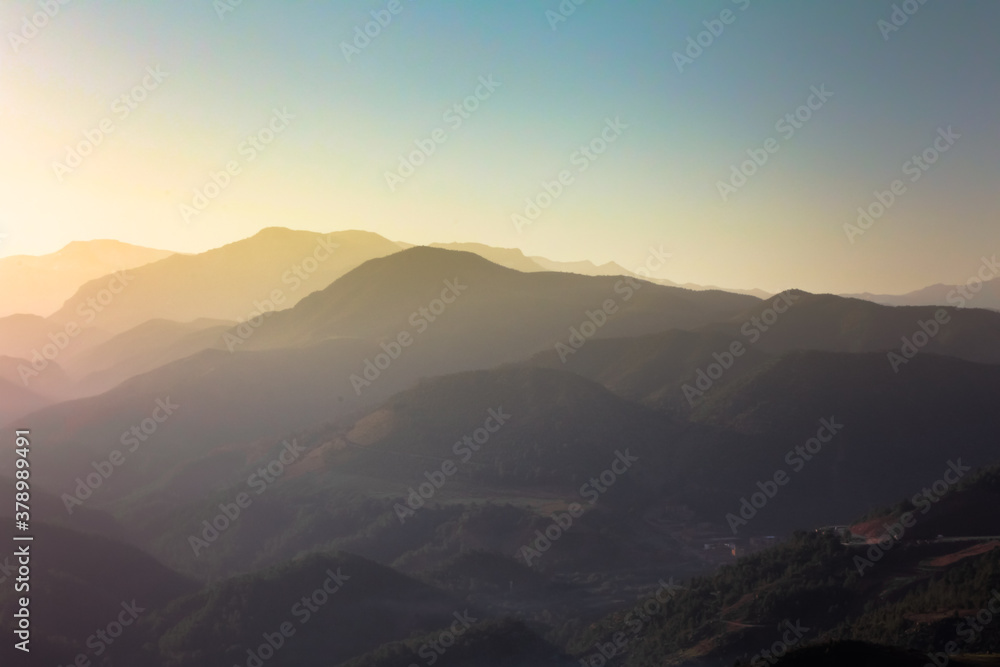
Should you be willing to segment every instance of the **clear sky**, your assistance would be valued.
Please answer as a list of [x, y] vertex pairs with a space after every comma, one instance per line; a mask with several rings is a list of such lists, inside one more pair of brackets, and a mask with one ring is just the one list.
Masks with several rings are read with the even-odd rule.
[[[1000, 252], [1000, 39], [1000, 3], [990, 0], [897, 2], [899, 30], [890, 31], [894, 3], [887, 0], [768, 2], [764, 0], [588, 0], [557, 23], [560, 0], [399, 0], [398, 14], [383, 13], [389, 0], [285, 1], [237, 0], [8, 2], [0, 6], [0, 236], [0, 255], [50, 252], [73, 240], [109, 238], [165, 249], [200, 251], [251, 235], [267, 225], [316, 230], [366, 229], [407, 242], [476, 241], [560, 259], [614, 260], [632, 269], [660, 245], [673, 256], [658, 277], [735, 287], [840, 292], [903, 292], [933, 283], [963, 281], [974, 273], [983, 254]], [[548, 208], [519, 230], [511, 219], [565, 170], [566, 184]], [[850, 239], [845, 227], [876, 200], [876, 190], [896, 198], [883, 217]], [[749, 150], [768, 159], [740, 188], [719, 192]], [[406, 179], [386, 179], [418, 142], [435, 148]], [[236, 173], [201, 212], [195, 194], [230, 165]], [[927, 171], [903, 163], [924, 152], [950, 126], [952, 135]], [[386, 23], [368, 43], [344, 53], [374, 13]], [[676, 55], [708, 29], [699, 39], [707, 46], [679, 65]], [[811, 100], [797, 127], [775, 123]], [[79, 167], [68, 150], [84, 141]], [[601, 155], [576, 152], [592, 142]], [[823, 86], [832, 98], [809, 97]], [[255, 134], [269, 145], [244, 143]]]

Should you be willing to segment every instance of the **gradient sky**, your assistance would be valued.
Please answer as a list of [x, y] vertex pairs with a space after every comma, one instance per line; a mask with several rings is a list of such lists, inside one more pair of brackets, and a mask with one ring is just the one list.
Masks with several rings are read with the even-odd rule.
[[[844, 0], [823, 2], [588, 0], [553, 31], [545, 11], [558, 11], [559, 0], [494, 2], [402, 0], [402, 11], [349, 63], [340, 47], [388, 1], [313, 2], [245, 0], [221, 19], [210, 0], [177, 2], [72, 0], [15, 51], [9, 33], [20, 34], [24, 17], [40, 11], [40, 2], [7, 1], [0, 10], [0, 235], [0, 255], [49, 253], [73, 240], [104, 238], [181, 251], [204, 251], [275, 225], [320, 231], [364, 229], [407, 242], [476, 241], [560, 259], [613, 260], [634, 269], [654, 246], [673, 254], [659, 278], [773, 291], [795, 286], [814, 292], [901, 292], [973, 276], [982, 254], [1000, 252], [1000, 130], [1000, 2], [929, 0], [886, 40], [876, 23], [894, 11], [888, 0]], [[952, 126], [962, 137], [863, 235], [850, 244], [843, 226], [902, 174], [903, 163], [933, 144], [938, 127]], [[517, 232], [510, 218], [564, 168], [574, 172], [574, 182], [533, 224]], [[448, 140], [393, 193], [383, 175], [436, 128], [445, 128]], [[716, 184], [770, 136], [781, 149], [725, 203]], [[178, 209], [232, 159], [242, 170], [204, 212], [186, 223]], [[115, 130], [61, 183], [52, 165], [106, 117]], [[581, 174], [570, 157], [615, 116], [630, 127]], [[681, 73], [672, 56], [727, 8], [736, 19]], [[275, 107], [295, 114], [288, 127], [251, 163], [239, 151], [240, 143], [266, 125]], [[807, 100], [811, 87], [824, 85], [835, 95], [786, 141], [774, 124]], [[456, 130], [443, 121], [444, 111], [475, 92], [479, 77], [491, 75], [502, 85]], [[159, 65], [170, 76], [124, 119], [112, 111], [115, 100], [142, 82], [146, 67]]]

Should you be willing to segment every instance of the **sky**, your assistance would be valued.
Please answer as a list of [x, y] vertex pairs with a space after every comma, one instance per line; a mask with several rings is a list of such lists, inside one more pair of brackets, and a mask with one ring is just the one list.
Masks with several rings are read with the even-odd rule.
[[[478, 2], [450, 0], [212, 1], [13, 0], [0, 9], [0, 255], [49, 253], [74, 240], [109, 238], [151, 247], [194, 253], [247, 237], [270, 225], [323, 232], [362, 228], [407, 243], [474, 241], [562, 260], [616, 261], [631, 270], [661, 247], [671, 258], [655, 275], [675, 281], [780, 291], [903, 293], [932, 284], [964, 282], [999, 245], [1000, 105], [1000, 4], [989, 0], [690, 1], [530, 0]], [[859, 207], [880, 214], [858, 224]]]

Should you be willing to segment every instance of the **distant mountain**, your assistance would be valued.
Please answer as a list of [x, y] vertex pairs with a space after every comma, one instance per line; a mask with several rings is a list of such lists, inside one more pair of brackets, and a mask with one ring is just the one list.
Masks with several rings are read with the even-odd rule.
[[580, 261], [557, 261], [533, 255], [530, 259], [541, 266], [544, 270], [573, 273], [596, 276], [621, 275], [635, 276], [635, 274], [614, 262], [608, 262], [604, 264], [598, 265], [588, 260]]
[[[417, 484], [433, 461], [453, 460], [471, 465], [458, 465], [451, 479], [498, 489], [535, 488], [575, 495], [580, 485], [609, 466], [624, 446], [643, 461], [641, 470], [632, 471], [630, 488], [635, 491], [644, 485], [658, 489], [658, 477], [646, 475], [667, 466], [680, 426], [671, 420], [618, 397], [600, 385], [565, 371], [509, 367], [494, 370], [468, 372], [423, 381], [356, 419], [346, 419], [312, 435], [313, 439], [330, 443], [323, 457], [322, 469]], [[487, 446], [467, 441], [459, 446], [462, 437], [485, 427], [495, 428]]]
[[677, 469], [686, 486], [683, 499], [723, 523], [741, 511], [742, 498], [748, 498], [782, 470], [791, 478], [761, 512], [743, 511], [753, 519], [731, 526], [743, 535], [785, 533], [796, 527], [842, 523], [894, 497], [909, 497], [942, 477], [953, 461], [978, 468], [1000, 461], [992, 434], [1000, 427], [1000, 416], [991, 408], [991, 397], [1000, 395], [1000, 366], [978, 364], [927, 354], [914, 358], [904, 373], [892, 374], [882, 354], [843, 354], [819, 352], [795, 352], [765, 363], [733, 382], [710, 388], [693, 408], [690, 417], [695, 422], [724, 430], [714, 439], [706, 440], [682, 456]]
[[[558, 264], [541, 258], [528, 258], [520, 249], [512, 248], [499, 248], [478, 243], [435, 243], [428, 246], [447, 250], [469, 252], [476, 254], [496, 264], [522, 272], [559, 271], [559, 269], [548, 266]], [[618, 273], [612, 273], [607, 275], [628, 275], [627, 271], [623, 270]], [[596, 275], [598, 274], [580, 271], [586, 275]], [[548, 265], [543, 265], [540, 260], [544, 261]]]
[[[734, 339], [724, 334], [693, 331], [670, 330], [665, 332], [629, 338], [614, 338], [594, 340], [563, 362], [556, 350], [547, 350], [534, 356], [526, 364], [539, 367], [569, 370], [599, 383], [621, 396], [686, 419], [692, 409], [682, 387], [687, 384], [697, 388], [699, 373], [718, 363], [713, 355], [727, 353]], [[718, 383], [731, 383], [774, 357], [747, 344], [745, 350], [734, 362]]]
[[643, 279], [656, 284], [672, 287], [679, 287], [696, 291], [722, 291], [753, 296], [760, 298], [768, 298], [771, 294], [758, 289], [732, 289], [699, 285], [691, 283], [680, 284], [666, 279], [655, 278], [638, 274], [625, 268], [616, 262], [609, 262], [599, 265], [589, 261], [557, 261], [538, 256], [526, 256], [520, 249], [499, 248], [477, 243], [433, 243], [431, 247], [470, 252], [477, 254], [497, 264], [523, 272], [550, 271], [572, 273], [591, 276], [629, 276]]
[[13, 423], [16, 419], [49, 405], [52, 401], [33, 393], [19, 382], [0, 377], [0, 424]]
[[449, 340], [449, 358], [486, 367], [518, 358], [570, 338], [574, 327], [597, 337], [640, 334], [671, 328], [693, 328], [732, 317], [738, 312], [759, 302], [755, 298], [719, 292], [693, 292], [615, 276], [590, 277], [564, 273], [523, 273], [500, 266], [471, 253], [416, 246], [392, 256], [369, 262], [324, 289], [303, 300], [296, 308], [269, 317], [244, 346], [252, 349], [302, 345], [339, 337], [365, 338], [386, 341], [405, 331], [422, 339]]
[[234, 323], [221, 320], [201, 319], [186, 323], [155, 319], [146, 322], [68, 358], [65, 362], [65, 371], [74, 378], [73, 397], [95, 395], [104, 392], [125, 380], [209, 348], [221, 346], [224, 332], [230, 329]]
[[54, 360], [42, 359], [45, 365], [41, 371], [36, 371], [30, 359], [5, 356], [0, 356], [0, 379], [19, 389], [28, 391], [33, 395], [43, 399], [49, 404], [70, 397], [67, 391], [70, 381], [68, 376], [58, 362]]
[[[728, 323], [712, 323], [703, 329], [708, 332], [723, 333], [763, 352], [780, 353], [797, 350], [819, 350], [849, 352], [895, 351], [902, 357], [903, 339], [920, 344], [912, 352], [939, 354], [982, 363], [1000, 363], [1000, 313], [975, 308], [963, 309], [930, 306], [912, 307], [887, 307], [861, 300], [829, 295], [815, 295], [793, 289], [772, 300], [755, 304]], [[942, 322], [934, 322], [939, 311], [943, 311]], [[906, 359], [898, 366], [905, 367]]]
[[954, 285], [938, 284], [901, 295], [891, 295], [866, 293], [842, 295], [846, 297], [862, 299], [885, 305], [898, 306], [944, 306], [978, 308], [994, 310], [1000, 310], [1000, 279], [994, 278], [978, 284], [958, 286]]
[[131, 269], [163, 259], [173, 254], [169, 251], [155, 250], [110, 240], [72, 242], [57, 252], [41, 256], [18, 255], [0, 258], [0, 285], [4, 286], [0, 300], [0, 318], [15, 314], [27, 314], [47, 317], [54, 312], [86, 282], [122, 269]]
[[52, 361], [63, 360], [67, 357], [89, 346], [102, 342], [110, 337], [109, 333], [96, 326], [84, 326], [90, 323], [89, 316], [73, 320], [68, 330], [66, 325], [35, 315], [22, 315], [18, 314], [0, 318], [0, 356], [16, 357], [36, 362], [40, 365], [47, 360]]
[[63, 324], [80, 320], [79, 305], [97, 302], [90, 324], [118, 334], [153, 318], [186, 322], [201, 318], [241, 321], [251, 318], [256, 311], [273, 307], [279, 309], [289, 308], [311, 292], [325, 287], [349, 270], [368, 260], [397, 252], [400, 248], [394, 243], [370, 232], [349, 231], [324, 234], [269, 227], [250, 238], [196, 255], [175, 255], [155, 263], [129, 271], [117, 282], [111, 275], [95, 279], [82, 287], [50, 318], [53, 322]]

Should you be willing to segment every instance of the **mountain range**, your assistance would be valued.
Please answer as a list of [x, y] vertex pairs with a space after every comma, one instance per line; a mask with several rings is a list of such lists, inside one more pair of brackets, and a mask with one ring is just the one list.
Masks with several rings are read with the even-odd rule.
[[[907, 665], [915, 650], [944, 650], [951, 614], [977, 610], [982, 591], [997, 582], [995, 397], [1000, 394], [1000, 314], [977, 302], [898, 305], [792, 289], [774, 295], [676, 287], [609, 265], [554, 263], [516, 251], [466, 244], [406, 247], [365, 231], [319, 234], [270, 228], [249, 239], [193, 256], [177, 254], [87, 280], [53, 315], [15, 314], [0, 318], [0, 419], [6, 430], [29, 429], [37, 541], [51, 545], [37, 563], [40, 655], [60, 665], [97, 650], [88, 644], [94, 620], [132, 612], [135, 626], [107, 651], [118, 664], [177, 665], [248, 664], [269, 651], [283, 664], [406, 665], [413, 663], [509, 665], [588, 664], [726, 664], [750, 659], [786, 621], [817, 629], [779, 664], [856, 659]], [[909, 512], [920, 517], [870, 579], [854, 567], [884, 535]], [[632, 608], [664, 591], [670, 595], [644, 621]], [[5, 456], [0, 473], [11, 486], [19, 468]], [[5, 620], [17, 603], [7, 588], [0, 595]], [[983, 650], [998, 650], [993, 631], [983, 634]], [[450, 631], [449, 651], [433, 648]]]

